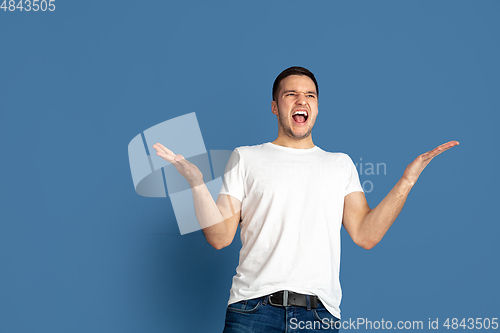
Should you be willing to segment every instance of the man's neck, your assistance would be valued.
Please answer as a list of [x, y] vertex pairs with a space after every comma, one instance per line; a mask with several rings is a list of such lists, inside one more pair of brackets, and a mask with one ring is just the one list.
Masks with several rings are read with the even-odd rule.
[[273, 144], [286, 147], [298, 149], [309, 149], [315, 147], [315, 146], [310, 135], [308, 137], [300, 140], [289, 138], [290, 137], [285, 138], [278, 136], [278, 138], [272, 142]]

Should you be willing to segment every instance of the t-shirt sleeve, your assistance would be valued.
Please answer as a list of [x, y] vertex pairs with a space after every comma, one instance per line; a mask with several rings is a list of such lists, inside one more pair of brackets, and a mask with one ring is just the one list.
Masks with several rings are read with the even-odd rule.
[[347, 155], [346, 154], [347, 164], [347, 180], [346, 185], [345, 192], [344, 196], [357, 191], [364, 192], [360, 182], [358, 173], [354, 163], [353, 162], [351, 158]]
[[230, 157], [226, 166], [223, 178], [223, 182], [221, 190], [219, 194], [229, 195], [237, 199], [242, 202], [245, 196], [244, 183], [244, 176], [243, 161], [240, 153], [236, 147], [233, 151]]

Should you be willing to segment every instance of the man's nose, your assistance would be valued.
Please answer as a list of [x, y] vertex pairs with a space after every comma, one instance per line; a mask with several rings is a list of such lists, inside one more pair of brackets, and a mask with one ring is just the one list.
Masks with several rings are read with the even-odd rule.
[[298, 97], [297, 98], [296, 103], [301, 105], [306, 104], [306, 98], [304, 94], [298, 94]]

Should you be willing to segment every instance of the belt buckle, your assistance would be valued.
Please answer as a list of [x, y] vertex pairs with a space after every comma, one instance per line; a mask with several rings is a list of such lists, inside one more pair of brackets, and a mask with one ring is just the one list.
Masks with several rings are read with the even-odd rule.
[[274, 305], [272, 306], [284, 307], [288, 306], [288, 290], [284, 290], [283, 293], [283, 300], [282, 304], [274, 303], [273, 304], [272, 298], [273, 294], [272, 293], [269, 297], [269, 304]]

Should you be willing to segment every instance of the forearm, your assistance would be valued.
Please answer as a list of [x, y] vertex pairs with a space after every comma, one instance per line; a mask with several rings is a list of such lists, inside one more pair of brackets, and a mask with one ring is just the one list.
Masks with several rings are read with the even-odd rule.
[[424, 169], [434, 157], [451, 148], [459, 144], [457, 141], [451, 141], [437, 147], [431, 151], [420, 155], [411, 163], [407, 166], [402, 177], [384, 199], [374, 209], [370, 209], [366, 201], [365, 196], [355, 192], [347, 195], [344, 202], [344, 213], [343, 222], [344, 226], [351, 236], [354, 242], [365, 249], [371, 249], [382, 239], [401, 211], [405, 203], [409, 193]]
[[364, 248], [372, 248], [382, 239], [397, 217], [400, 213], [405, 203], [409, 193], [415, 182], [410, 181], [403, 176], [396, 184], [383, 200], [373, 209], [366, 214], [360, 225], [359, 235], [365, 245]]
[[[169, 149], [158, 142], [152, 147], [157, 150], [157, 155], [171, 163], [190, 185], [192, 192], [196, 217], [204, 233], [207, 240], [214, 248], [219, 249], [229, 245], [234, 237], [240, 218], [241, 202], [228, 196], [220, 196], [216, 203], [210, 193], [203, 180], [203, 174], [195, 165], [188, 161], [180, 154], [176, 155]], [[236, 203], [237, 207], [233, 207]]]
[[199, 223], [209, 244], [216, 248], [222, 248], [227, 241], [228, 233], [228, 228], [226, 223], [222, 223], [225, 219], [221, 213], [217, 205], [205, 184], [203, 184], [192, 187], [192, 192], [196, 216]]

